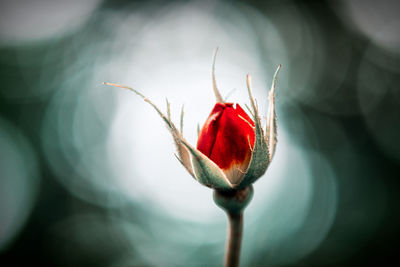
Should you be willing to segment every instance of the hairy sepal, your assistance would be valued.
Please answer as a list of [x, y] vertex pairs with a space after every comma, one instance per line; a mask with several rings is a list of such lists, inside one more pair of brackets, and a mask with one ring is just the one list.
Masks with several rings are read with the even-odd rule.
[[270, 160], [268, 148], [264, 135], [258, 111], [258, 108], [253, 97], [250, 84], [250, 77], [248, 74], [247, 79], [247, 84], [249, 97], [251, 104], [252, 110], [252, 114], [255, 125], [254, 132], [255, 130], [255, 143], [253, 149], [251, 159], [248, 168], [241, 181], [237, 186], [237, 188], [244, 188], [255, 182], [255, 181], [265, 173], [268, 167]]
[[222, 170], [211, 160], [206, 156], [183, 139], [182, 138], [182, 142], [186, 147], [190, 153], [194, 172], [196, 180], [200, 183], [206, 186], [219, 190], [225, 191], [233, 189], [233, 186], [227, 178]]

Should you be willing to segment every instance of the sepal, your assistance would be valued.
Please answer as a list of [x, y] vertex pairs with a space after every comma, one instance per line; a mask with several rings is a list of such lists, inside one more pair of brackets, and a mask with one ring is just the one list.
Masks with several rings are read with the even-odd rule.
[[234, 187], [227, 178], [222, 170], [211, 160], [197, 149], [190, 145], [187, 141], [183, 140], [183, 143], [191, 154], [192, 163], [195, 175], [196, 180], [202, 184], [209, 187], [219, 190], [224, 190], [222, 191], [230, 190]]
[[249, 165], [243, 178], [236, 188], [244, 188], [253, 183], [260, 177], [264, 174], [268, 167], [269, 163], [269, 154], [267, 144], [265, 140], [258, 111], [258, 108], [253, 97], [250, 84], [250, 77], [251, 76], [247, 75], [247, 82], [248, 92], [252, 109], [251, 111], [255, 125], [255, 143], [253, 148], [252, 155]]

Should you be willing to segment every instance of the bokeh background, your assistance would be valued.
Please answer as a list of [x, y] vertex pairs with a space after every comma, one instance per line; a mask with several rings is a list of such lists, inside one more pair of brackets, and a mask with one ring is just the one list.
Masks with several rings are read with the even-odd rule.
[[266, 115], [268, 90], [277, 65], [282, 64], [277, 91], [278, 139], [277, 153], [266, 174], [255, 183], [255, 196], [246, 211], [241, 266], [396, 266], [390, 261], [398, 261], [400, 222], [400, 74], [400, 9], [397, 1], [259, 1], [203, 1], [22, 0], [0, 1], [0, 266], [221, 266], [223, 257], [226, 229], [226, 216], [213, 203], [211, 190], [200, 185], [189, 176], [175, 158], [173, 141], [161, 120], [150, 106], [129, 91], [102, 85], [104, 81], [122, 83], [138, 89], [165, 110], [165, 97], [171, 102], [172, 117], [178, 123], [181, 106], [185, 106], [184, 136], [195, 145], [197, 125], [204, 122], [214, 103], [211, 84], [211, 62], [214, 49], [220, 47], [216, 68], [217, 83], [223, 95], [243, 106], [248, 102], [244, 77], [249, 72], [253, 78], [253, 89], [262, 113]]

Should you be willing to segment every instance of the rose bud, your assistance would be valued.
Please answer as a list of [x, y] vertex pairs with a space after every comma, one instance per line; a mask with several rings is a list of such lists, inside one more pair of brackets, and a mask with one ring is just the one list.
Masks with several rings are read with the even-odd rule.
[[281, 66], [279, 65], [274, 77], [269, 95], [269, 104], [267, 118], [267, 124], [265, 132], [262, 128], [258, 110], [250, 88], [250, 76], [247, 74], [247, 86], [252, 109], [250, 118], [239, 104], [225, 103], [222, 98], [217, 88], [214, 75], [215, 53], [212, 69], [212, 80], [216, 103], [200, 132], [196, 148], [189, 144], [182, 136], [183, 116], [183, 107], [181, 114], [180, 130], [172, 123], [170, 115], [170, 105], [167, 100], [167, 114], [163, 113], [160, 109], [141, 93], [132, 88], [122, 85], [110, 83], [105, 84], [129, 89], [138, 95], [151, 105], [163, 119], [171, 133], [177, 148], [176, 156], [192, 177], [202, 184], [215, 189], [221, 192], [242, 189], [246, 188], [264, 174], [274, 154], [276, 143], [276, 119], [274, 103], [274, 96], [277, 74]]
[[197, 145], [197, 149], [205, 155], [220, 167], [231, 184], [237, 184], [241, 179], [245, 173], [249, 164], [251, 158], [255, 140], [254, 123], [252, 120], [237, 103], [235, 108], [234, 103], [223, 103], [217, 102], [199, 134]]

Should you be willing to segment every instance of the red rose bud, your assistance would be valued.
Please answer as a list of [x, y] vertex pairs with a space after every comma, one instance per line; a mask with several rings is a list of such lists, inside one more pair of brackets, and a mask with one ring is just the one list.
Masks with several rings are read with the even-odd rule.
[[255, 140], [254, 123], [253, 121], [238, 104], [217, 102], [200, 132], [197, 144], [197, 149], [205, 155], [221, 168], [229, 181], [233, 184], [239, 183], [246, 172], [251, 158]]
[[112, 83], [104, 84], [125, 88], [132, 91], [152, 106], [165, 122], [173, 138], [177, 148], [176, 156], [179, 161], [186, 169], [192, 177], [202, 184], [222, 192], [228, 192], [232, 190], [241, 190], [248, 187], [264, 174], [275, 152], [276, 141], [276, 120], [274, 96], [277, 74], [281, 66], [279, 65], [274, 77], [269, 95], [269, 103], [266, 128], [264, 132], [262, 128], [257, 106], [253, 97], [250, 86], [250, 75], [247, 76], [247, 87], [252, 110], [252, 120], [238, 104], [224, 103], [220, 93], [217, 88], [214, 74], [215, 52], [212, 73], [212, 79], [214, 92], [217, 102], [199, 134], [197, 149], [184, 139], [182, 134], [183, 120], [183, 108], [181, 114], [180, 130], [172, 123], [170, 115], [170, 105], [167, 100], [167, 111], [165, 115], [152, 101], [136, 90], [128, 86]]

